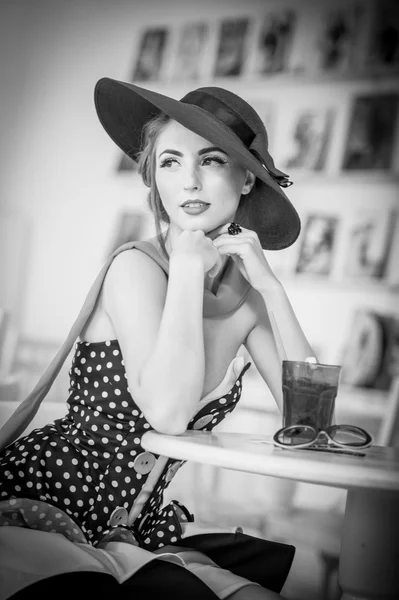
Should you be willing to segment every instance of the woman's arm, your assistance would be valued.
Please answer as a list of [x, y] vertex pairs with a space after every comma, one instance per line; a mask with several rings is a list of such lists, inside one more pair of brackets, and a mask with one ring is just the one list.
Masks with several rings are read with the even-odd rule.
[[104, 307], [111, 320], [123, 354], [130, 392], [150, 424], [157, 430], [170, 434], [176, 434], [184, 432], [203, 390], [204, 376], [203, 301], [204, 265], [201, 257], [194, 254], [176, 254], [171, 256], [168, 282], [160, 267], [148, 256], [138, 250], [124, 251], [114, 259], [106, 278], [104, 286]]
[[214, 245], [222, 255], [231, 255], [243, 275], [252, 284], [251, 306], [254, 312], [256, 324], [248, 336], [245, 345], [250, 353], [260, 373], [270, 388], [280, 409], [282, 408], [281, 378], [282, 368], [282, 359], [303, 361], [308, 357], [315, 355], [300, 326], [284, 288], [274, 274], [267, 261], [256, 232], [242, 228], [240, 235], [233, 237], [225, 233], [225, 227], [222, 227], [219, 236], [214, 239]]
[[[282, 362], [286, 357], [290, 360], [301, 360], [314, 354], [300, 326], [290, 303], [283, 289], [283, 297], [278, 294], [276, 289], [276, 295], [261, 293], [254, 290], [247, 299], [255, 318], [255, 324], [244, 344], [252, 358], [259, 372], [271, 391], [278, 407], [282, 413]], [[280, 345], [276, 339], [276, 334], [271, 323], [269, 309], [273, 311], [286, 354], [286, 356], [281, 353]]]

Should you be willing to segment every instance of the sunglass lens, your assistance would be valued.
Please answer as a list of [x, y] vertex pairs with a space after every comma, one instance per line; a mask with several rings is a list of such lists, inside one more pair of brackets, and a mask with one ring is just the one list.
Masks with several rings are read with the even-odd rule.
[[284, 428], [279, 431], [277, 437], [277, 441], [281, 444], [288, 446], [294, 446], [311, 443], [315, 438], [315, 433], [314, 429], [306, 426], [301, 426], [299, 425], [294, 427]]
[[329, 433], [332, 439], [339, 444], [351, 446], [362, 446], [369, 441], [369, 437], [367, 433], [360, 428], [352, 426], [340, 425], [341, 426], [332, 427]]

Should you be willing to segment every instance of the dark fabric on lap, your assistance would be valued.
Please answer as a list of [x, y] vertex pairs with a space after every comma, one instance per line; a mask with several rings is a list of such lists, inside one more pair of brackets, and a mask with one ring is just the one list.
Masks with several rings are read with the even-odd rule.
[[51, 577], [32, 584], [11, 596], [8, 600], [30, 600], [35, 597], [41, 600], [53, 600], [59, 596], [76, 600], [91, 598], [113, 600], [149, 600], [149, 598], [170, 598], [174, 600], [214, 600], [218, 598], [203, 582], [190, 572], [179, 566], [159, 560], [155, 560], [141, 569], [123, 584], [119, 584], [110, 574], [90, 572], [67, 573]]
[[176, 546], [194, 549], [202, 552], [210, 558], [219, 566], [275, 592], [280, 592], [286, 580], [294, 558], [295, 550], [294, 546], [261, 539], [242, 533], [212, 533], [191, 536], [178, 540]]

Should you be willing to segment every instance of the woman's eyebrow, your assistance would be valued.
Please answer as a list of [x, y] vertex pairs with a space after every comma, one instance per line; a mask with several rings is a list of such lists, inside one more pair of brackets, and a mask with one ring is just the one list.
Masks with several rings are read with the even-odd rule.
[[[198, 151], [198, 155], [200, 156], [209, 152], [216, 151], [226, 154], [227, 153], [218, 147], [214, 146], [210, 146], [202, 149]], [[159, 157], [166, 153], [181, 157], [184, 155], [181, 152], [173, 149], [164, 149], [159, 155]]]
[[198, 154], [201, 155], [205, 154], [205, 153], [217, 151], [222, 153], [225, 154], [227, 153], [220, 148], [215, 146], [211, 146], [211, 147], [204, 148], [199, 151]]

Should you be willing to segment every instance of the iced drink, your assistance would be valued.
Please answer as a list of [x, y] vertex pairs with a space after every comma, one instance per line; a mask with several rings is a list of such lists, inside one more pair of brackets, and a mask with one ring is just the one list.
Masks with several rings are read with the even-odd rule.
[[332, 423], [341, 367], [332, 365], [294, 361], [283, 361], [283, 427], [300, 424], [313, 426], [317, 431], [327, 428]]

